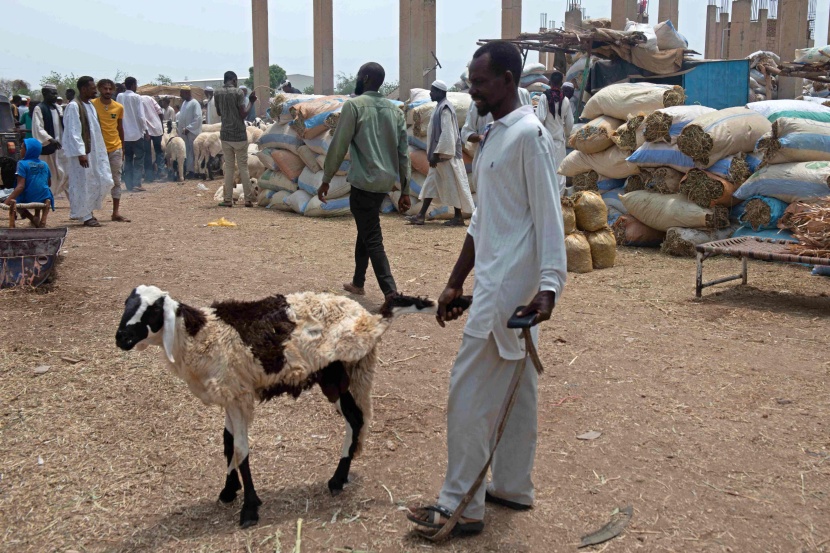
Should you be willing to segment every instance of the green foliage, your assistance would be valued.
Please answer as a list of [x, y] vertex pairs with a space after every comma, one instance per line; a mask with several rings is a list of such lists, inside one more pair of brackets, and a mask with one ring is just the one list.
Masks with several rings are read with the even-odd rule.
[[160, 85], [162, 85], [167, 86], [172, 85], [173, 81], [172, 80], [169, 76], [163, 74], [159, 74], [156, 78], [155, 81]]
[[399, 88], [399, 81], [390, 81], [385, 83], [381, 86], [379, 91], [383, 96], [387, 96], [392, 93]]
[[[276, 90], [286, 79], [286, 73], [283, 68], [276, 64], [271, 64], [269, 70], [269, 86], [272, 90]], [[249, 91], [254, 91], [253, 67], [249, 67], [249, 78], [244, 81], [244, 84], [248, 87]], [[267, 97], [271, 97], [271, 91], [256, 90], [257, 96]]]
[[12, 79], [0, 78], [0, 94], [10, 97], [16, 94], [29, 95], [31, 94], [30, 85], [28, 82], [22, 79]]
[[65, 75], [53, 71], [47, 76], [40, 79], [40, 86], [42, 87], [48, 84], [53, 84], [57, 89], [58, 96], [65, 96], [66, 90], [70, 88], [75, 89], [77, 88], [77, 82], [78, 78], [73, 72]]
[[311, 85], [302, 90], [303, 94], [314, 94], [314, 87], [315, 86]]
[[[352, 74], [347, 75], [347, 74], [340, 72], [337, 76], [335, 88], [335, 94], [342, 95], [348, 95], [354, 92], [357, 79], [356, 75]], [[399, 86], [398, 81], [388, 81], [381, 86], [379, 91], [383, 96], [387, 96], [396, 90]]]

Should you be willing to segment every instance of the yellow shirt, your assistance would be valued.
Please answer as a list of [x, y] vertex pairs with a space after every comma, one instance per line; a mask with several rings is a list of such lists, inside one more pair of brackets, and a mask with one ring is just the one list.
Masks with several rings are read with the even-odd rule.
[[119, 103], [113, 100], [108, 104], [104, 104], [100, 98], [95, 98], [91, 102], [95, 108], [97, 113], [103, 137], [108, 154], [122, 148], [122, 143], [118, 131], [118, 124], [119, 120], [123, 120], [124, 112], [123, 106]]

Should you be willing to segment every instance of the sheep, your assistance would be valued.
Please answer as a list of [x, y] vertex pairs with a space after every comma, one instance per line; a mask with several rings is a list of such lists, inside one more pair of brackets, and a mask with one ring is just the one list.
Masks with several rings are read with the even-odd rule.
[[[124, 351], [143, 350], [150, 345], [162, 347], [169, 369], [186, 383], [191, 392], [207, 405], [217, 405], [225, 409], [224, 453], [228, 468], [225, 484], [219, 496], [220, 502], [233, 502], [239, 490], [244, 489], [240, 525], [244, 528], [257, 524], [261, 502], [255, 491], [249, 464], [248, 432], [256, 401], [267, 401], [287, 393], [295, 398], [316, 384], [347, 422], [341, 456], [335, 472], [327, 485], [333, 495], [339, 494], [347, 481], [352, 460], [364, 446], [372, 413], [371, 392], [379, 339], [397, 317], [406, 313], [437, 314], [437, 304], [425, 298], [394, 296], [386, 301], [378, 314], [373, 314], [351, 299], [333, 294], [308, 292], [273, 296], [250, 302], [214, 302], [210, 308], [195, 308], [179, 302], [157, 287], [141, 285], [134, 289], [125, 302], [125, 308], [116, 336], [116, 345]], [[471, 297], [462, 297], [448, 306], [466, 309], [471, 303]]]
[[165, 157], [165, 164], [168, 170], [169, 177], [175, 179], [177, 177], [178, 182], [184, 182], [184, 171], [186, 155], [186, 148], [184, 140], [181, 137], [175, 136], [169, 139], [164, 147]]
[[247, 139], [249, 144], [256, 144], [263, 134], [263, 130], [254, 126], [247, 126], [246, 129], [247, 135]]
[[198, 170], [197, 171], [204, 169], [206, 175], [209, 180], [213, 180], [213, 174], [220, 172], [222, 165], [222, 147], [219, 132], [201, 132], [195, 139], [193, 145], [195, 166]]
[[201, 132], [203, 133], [216, 132], [220, 132], [221, 130], [221, 123], [216, 123], [214, 124], [204, 124], [203, 123]]

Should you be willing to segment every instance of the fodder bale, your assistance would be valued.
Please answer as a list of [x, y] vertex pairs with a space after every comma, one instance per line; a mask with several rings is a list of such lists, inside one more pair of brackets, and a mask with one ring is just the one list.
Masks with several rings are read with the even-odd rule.
[[646, 184], [646, 188], [662, 194], [675, 194], [680, 192], [681, 182], [684, 177], [683, 173], [669, 167], [654, 168], [650, 173], [649, 178]]
[[648, 182], [651, 178], [651, 170], [641, 168], [639, 174], [628, 177], [625, 182], [624, 191], [626, 193], [637, 191], [645, 190]]
[[565, 242], [567, 261], [567, 268], [568, 272], [581, 273], [587, 273], [593, 271], [593, 265], [590, 245], [584, 234], [580, 232], [576, 232], [565, 236]]
[[771, 130], [771, 123], [763, 116], [745, 107], [733, 107], [702, 115], [694, 120], [683, 129], [676, 142], [681, 152], [706, 167], [728, 156], [743, 152], [752, 152], [757, 142], [763, 135]]
[[[416, 136], [423, 138], [427, 137], [428, 125], [437, 103], [433, 102], [429, 102], [415, 107], [412, 111], [413, 131]], [[447, 97], [448, 101], [452, 104], [455, 109], [457, 118], [459, 123], [459, 130], [464, 124], [472, 100], [470, 94], [459, 92], [448, 92]]]
[[595, 171], [591, 170], [591, 171], [573, 177], [573, 186], [575, 191], [598, 191], [598, 186], [599, 176]]
[[763, 160], [764, 165], [798, 162], [821, 161], [830, 161], [830, 123], [809, 120], [797, 118], [782, 117], [773, 123], [770, 136], [762, 138], [758, 143], [758, 150], [764, 153]]
[[625, 214], [618, 218], [612, 228], [616, 241], [618, 245], [634, 247], [659, 247], [666, 235], [665, 232], [654, 229], [646, 225], [637, 219], [633, 215]]
[[718, 240], [722, 240], [730, 237], [734, 231], [732, 228], [716, 230], [712, 229], [697, 229], [674, 227], [667, 230], [666, 237], [661, 246], [661, 252], [667, 254], [679, 257], [696, 257], [696, 246], [702, 244]]
[[643, 114], [635, 116], [630, 116], [626, 122], [616, 129], [612, 135], [613, 142], [623, 151], [630, 154], [645, 143], [645, 141], [641, 127], [642, 123], [645, 118]]
[[566, 235], [576, 232], [576, 218], [573, 205], [573, 199], [566, 197], [560, 199], [564, 225], [564, 231]]
[[644, 138], [647, 142], [675, 142], [684, 127], [696, 118], [717, 110], [705, 106], [693, 105], [689, 106], [679, 105], [658, 110], [648, 115], [645, 119], [642, 126]]
[[601, 195], [595, 192], [587, 191], [574, 194], [574, 209], [577, 229], [589, 232], [595, 232], [603, 228], [607, 225], [607, 207], [603, 200]]
[[735, 208], [732, 213], [733, 218], [737, 218], [738, 222], [743, 226], [749, 226], [755, 231], [766, 230], [778, 228], [780, 220], [784, 217], [788, 209], [788, 204], [774, 198], [761, 196], [754, 196]]
[[740, 202], [732, 197], [737, 187], [732, 183], [712, 173], [698, 169], [693, 169], [682, 179], [679, 191], [700, 207], [708, 208], [720, 205], [730, 207]]
[[601, 152], [609, 148], [614, 144], [611, 137], [614, 132], [624, 121], [607, 116], [601, 116], [583, 125], [580, 129], [571, 133], [569, 140], [569, 147], [580, 151], [587, 154], [592, 154]]
[[647, 191], [637, 191], [619, 196], [628, 212], [640, 221], [653, 228], [664, 232], [673, 227], [698, 228], [724, 228], [729, 226], [729, 210], [721, 205], [711, 209], [705, 209], [694, 203], [682, 194], [665, 195], [652, 193]]
[[615, 265], [616, 253], [616, 239], [614, 234], [608, 227], [595, 232], [587, 233], [586, 237], [590, 246], [593, 268], [599, 270], [613, 267]]
[[620, 83], [604, 87], [591, 97], [583, 110], [582, 117], [589, 119], [593, 119], [602, 115], [607, 115], [625, 121], [629, 115], [642, 112], [648, 114], [658, 109], [684, 104], [686, 96], [683, 87], [648, 83]]
[[752, 196], [759, 195], [773, 197], [788, 203], [822, 197], [830, 195], [830, 162], [825, 161], [789, 163], [766, 166], [755, 173], [733, 194], [737, 200], [745, 200]]
[[623, 179], [639, 173], [639, 168], [634, 164], [626, 161], [627, 154], [617, 147], [612, 147], [595, 154], [586, 154], [576, 150], [567, 155], [560, 165], [558, 170], [559, 174], [569, 177], [573, 177], [593, 170], [598, 174], [611, 179]]

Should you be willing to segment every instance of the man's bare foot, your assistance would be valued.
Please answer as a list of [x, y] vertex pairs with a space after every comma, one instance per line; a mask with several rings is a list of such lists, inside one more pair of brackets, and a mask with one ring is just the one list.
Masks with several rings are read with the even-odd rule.
[[119, 214], [116, 213], [112, 215], [111, 220], [115, 222], [123, 222], [127, 223], [131, 222], [131, 220]]
[[425, 224], [425, 217], [419, 214], [415, 214], [417, 215], [408, 216], [404, 219], [408, 222], [407, 223], [411, 225], [422, 226]]
[[348, 292], [355, 295], [364, 296], [365, 292], [364, 288], [358, 287], [351, 283], [343, 283], [343, 289]]

